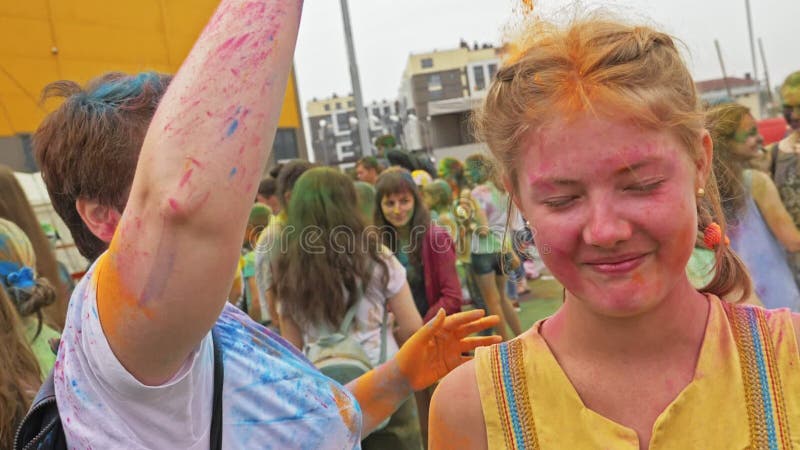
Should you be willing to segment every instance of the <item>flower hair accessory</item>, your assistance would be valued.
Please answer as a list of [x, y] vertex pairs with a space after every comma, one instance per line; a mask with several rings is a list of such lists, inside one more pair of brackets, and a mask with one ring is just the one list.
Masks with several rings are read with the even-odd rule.
[[703, 237], [703, 241], [706, 247], [710, 249], [714, 249], [722, 242], [724, 237], [724, 244], [729, 246], [730, 242], [727, 236], [724, 236], [723, 236], [721, 228], [716, 222], [712, 222], [705, 228]]
[[14, 287], [22, 289], [30, 288], [35, 286], [34, 273], [32, 268], [26, 266], [20, 267], [12, 263], [4, 262], [6, 263], [0, 263], [0, 279], [6, 287]]

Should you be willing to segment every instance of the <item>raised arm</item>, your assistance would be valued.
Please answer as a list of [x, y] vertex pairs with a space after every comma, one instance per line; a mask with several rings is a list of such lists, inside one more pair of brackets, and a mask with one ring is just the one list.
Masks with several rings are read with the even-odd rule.
[[765, 173], [755, 170], [751, 170], [753, 181], [753, 196], [767, 224], [780, 243], [790, 252], [796, 252], [800, 251], [800, 233], [790, 215], [783, 204], [777, 189], [771, 178]]
[[169, 87], [150, 126], [142, 148], [128, 202], [107, 254], [100, 260], [97, 272], [99, 318], [110, 346], [125, 368], [144, 384], [159, 384], [169, 379], [215, 323], [229, 292], [249, 211], [274, 136], [296, 40], [302, 4], [302, 0], [223, 0]]

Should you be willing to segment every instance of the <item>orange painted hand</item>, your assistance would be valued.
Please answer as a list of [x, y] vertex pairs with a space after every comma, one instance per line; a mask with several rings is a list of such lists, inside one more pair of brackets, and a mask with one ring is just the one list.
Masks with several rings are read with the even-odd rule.
[[453, 314], [448, 317], [442, 308], [435, 317], [410, 337], [408, 341], [401, 347], [395, 358], [400, 371], [407, 380], [410, 387], [416, 392], [429, 386], [472, 357], [462, 356], [476, 348], [501, 342], [501, 336], [483, 336], [469, 337], [472, 334], [497, 325], [500, 319], [496, 316], [483, 317], [485, 313], [483, 310], [475, 310]]

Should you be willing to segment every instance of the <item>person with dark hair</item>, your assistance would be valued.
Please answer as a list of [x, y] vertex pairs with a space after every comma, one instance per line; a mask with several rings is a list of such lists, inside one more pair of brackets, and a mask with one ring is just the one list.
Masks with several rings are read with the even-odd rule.
[[277, 299], [275, 291], [274, 262], [276, 255], [283, 251], [283, 232], [288, 215], [288, 208], [294, 184], [304, 172], [313, 167], [313, 164], [305, 160], [296, 159], [288, 162], [280, 167], [276, 181], [276, 191], [275, 195], [279, 200], [280, 212], [272, 217], [267, 227], [260, 233], [254, 250], [256, 282], [258, 290], [259, 302], [266, 305], [272, 328], [278, 330], [280, 322], [280, 312], [277, 305]]
[[[713, 169], [714, 143], [707, 129], [696, 86], [673, 37], [646, 25], [625, 23], [598, 11], [555, 23], [530, 10], [533, 2], [526, 2], [529, 11], [518, 37], [508, 43], [505, 58], [474, 117], [478, 139], [485, 142], [502, 169], [502, 184], [535, 233], [535, 243], [547, 268], [564, 288], [564, 299], [558, 310], [514, 340], [476, 350], [475, 359], [452, 372], [439, 384], [431, 406], [430, 449], [604, 448], [625, 449], [716, 449], [753, 448], [792, 449], [800, 447], [800, 316], [786, 309], [771, 310], [733, 303], [748, 296], [751, 278], [725, 238], [728, 231]], [[699, 231], [707, 247], [714, 250], [715, 272], [710, 282], [697, 290], [685, 272]], [[741, 134], [749, 141], [750, 127], [743, 127]], [[740, 293], [729, 302], [721, 299], [734, 292]]]
[[382, 169], [377, 159], [373, 156], [365, 156], [357, 161], [355, 169], [357, 180], [374, 185]]
[[[339, 330], [353, 307], [351, 328], [346, 331], [363, 350], [372, 367], [395, 355], [398, 349], [423, 323], [414, 303], [403, 266], [379, 240], [377, 234], [369, 232], [358, 211], [356, 191], [347, 176], [337, 170], [325, 167], [310, 169], [299, 178], [293, 189], [287, 223], [287, 249], [276, 258], [276, 288], [281, 310], [281, 335], [304, 352], [329, 334], [329, 330]], [[366, 449], [407, 448], [423, 448], [413, 398], [409, 397], [384, 428], [370, 435], [361, 445]], [[387, 309], [391, 309], [395, 324], [387, 323]]]
[[54, 250], [21, 186], [10, 167], [0, 165], [0, 218], [9, 220], [21, 228], [32, 244], [36, 254], [36, 272], [48, 279], [55, 290], [55, 300], [44, 309], [44, 318], [46, 323], [59, 330], [63, 328], [66, 315], [68, 300], [68, 288], [62, 281], [59, 264], [56, 259]]
[[729, 225], [730, 245], [747, 267], [752, 279], [756, 293], [766, 308], [787, 307], [800, 313], [800, 292], [787, 260], [787, 252], [800, 252], [800, 232], [783, 205], [774, 183], [769, 175], [758, 170], [746, 169], [747, 162], [758, 156], [758, 133], [755, 121], [747, 107], [731, 103], [717, 106], [709, 110], [706, 115], [706, 126], [714, 142], [713, 164], [726, 221]]
[[426, 321], [433, 317], [441, 307], [449, 314], [459, 311], [461, 306], [461, 293], [455, 266], [455, 248], [447, 230], [431, 223], [430, 215], [409, 172], [400, 168], [389, 168], [380, 175], [376, 184], [375, 224], [381, 236], [383, 244], [394, 252], [406, 269], [408, 279], [418, 310]]
[[[455, 246], [446, 229], [433, 224], [415, 182], [407, 170], [397, 167], [392, 167], [382, 172], [376, 184], [376, 203], [374, 223], [384, 245], [392, 251], [406, 270], [406, 277], [416, 306], [424, 321], [428, 321], [442, 308], [448, 315], [461, 311], [462, 295], [456, 267]], [[417, 393], [416, 398], [423, 437], [427, 440], [428, 413], [432, 391], [426, 390]]]
[[277, 195], [277, 182], [275, 178], [270, 177], [262, 179], [259, 185], [256, 198], [256, 202], [261, 203], [269, 207], [272, 215], [278, 215], [281, 210], [281, 204]]
[[[353, 448], [404, 401], [412, 391], [425, 388], [465, 360], [461, 353], [475, 348], [466, 336], [494, 322], [468, 313], [452, 317], [442, 315], [413, 335], [392, 359], [344, 387], [320, 373], [288, 343], [226, 302], [242, 243], [242, 236], [274, 135], [289, 73], [302, 7], [300, 0], [223, 0], [162, 97], [166, 78], [155, 74], [105, 76], [81, 86], [63, 81], [48, 89], [67, 98], [45, 118], [32, 142], [51, 196], [59, 198], [59, 213], [86, 236], [76, 242], [82, 252], [96, 260], [74, 291], [52, 378], [59, 412], [68, 448], [208, 448], [222, 444], [226, 448]], [[215, 363], [223, 369], [219, 435], [211, 432]]]
[[55, 301], [56, 293], [50, 281], [44, 277], [38, 276], [36, 268], [36, 255], [30, 241], [24, 232], [14, 223], [4, 219], [0, 219], [0, 257], [0, 284], [16, 308], [25, 328], [25, 334], [41, 370], [42, 379], [46, 378], [55, 363], [55, 355], [51, 348], [51, 342], [58, 339], [61, 335], [43, 321], [43, 310]]

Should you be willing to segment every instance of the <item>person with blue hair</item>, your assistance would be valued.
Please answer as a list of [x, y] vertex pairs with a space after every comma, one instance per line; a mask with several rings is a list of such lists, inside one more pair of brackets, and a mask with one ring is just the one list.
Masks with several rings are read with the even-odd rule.
[[[67, 81], [52, 85], [45, 93], [66, 96], [62, 104], [46, 117], [34, 137], [34, 150], [56, 210], [74, 231], [77, 248], [95, 262], [74, 290], [53, 375], [55, 394], [68, 448], [113, 448], [123, 444], [132, 448], [221, 448], [307, 448], [358, 448], [360, 440], [387, 418], [413, 391], [425, 388], [466, 360], [462, 354], [491, 339], [466, 337], [493, 324], [494, 319], [471, 313], [445, 318], [443, 312], [412, 336], [391, 360], [345, 386], [325, 377], [289, 344], [227, 302], [249, 214], [276, 130], [300, 19], [302, 0], [223, 0], [174, 79], [150, 74], [132, 77], [114, 73], [89, 82], [85, 88]], [[221, 430], [211, 426], [216, 360], [224, 370], [219, 421]]]

